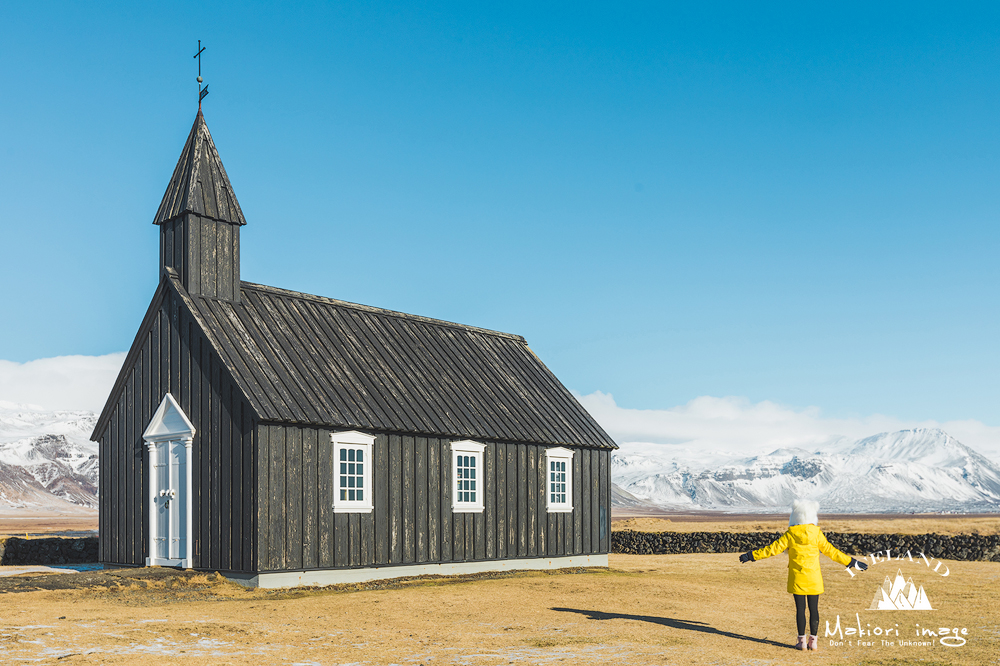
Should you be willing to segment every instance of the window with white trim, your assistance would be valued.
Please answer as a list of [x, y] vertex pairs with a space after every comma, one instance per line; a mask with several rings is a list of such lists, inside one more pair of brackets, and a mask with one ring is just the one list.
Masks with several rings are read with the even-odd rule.
[[563, 448], [546, 449], [546, 504], [548, 512], [572, 512], [573, 482], [573, 467], [572, 462], [575, 451]]
[[375, 437], [355, 431], [331, 433], [333, 452], [333, 506], [335, 514], [352, 512], [365, 513], [371, 512], [373, 507], [372, 468], [372, 451]]
[[485, 478], [483, 473], [485, 465], [485, 444], [466, 440], [452, 443], [452, 507], [454, 512], [462, 513], [467, 512], [482, 512], [484, 508]]

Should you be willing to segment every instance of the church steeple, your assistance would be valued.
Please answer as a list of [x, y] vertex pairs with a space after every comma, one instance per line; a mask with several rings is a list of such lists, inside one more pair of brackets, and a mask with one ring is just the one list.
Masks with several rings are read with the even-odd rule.
[[246, 222], [200, 109], [153, 222], [161, 229], [160, 274], [168, 267], [176, 269], [188, 293], [236, 301], [240, 299], [239, 230]]

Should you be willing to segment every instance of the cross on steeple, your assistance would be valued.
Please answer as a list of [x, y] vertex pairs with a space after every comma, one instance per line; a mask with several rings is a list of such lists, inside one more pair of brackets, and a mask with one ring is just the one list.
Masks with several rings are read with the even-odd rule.
[[201, 40], [198, 40], [198, 51], [193, 57], [198, 60], [198, 72], [197, 81], [199, 85], [199, 109], [200, 111], [202, 99], [208, 94], [208, 85], [206, 84], [203, 89], [201, 85], [203, 83], [203, 79], [201, 75], [201, 55], [205, 48], [201, 46]]

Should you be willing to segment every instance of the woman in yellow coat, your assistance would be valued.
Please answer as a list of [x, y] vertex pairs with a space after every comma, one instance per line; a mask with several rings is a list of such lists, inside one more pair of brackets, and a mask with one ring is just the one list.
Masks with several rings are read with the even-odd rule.
[[[863, 570], [867, 569], [867, 564], [845, 554], [830, 544], [818, 526], [818, 502], [806, 500], [796, 500], [793, 504], [788, 530], [778, 539], [766, 547], [740, 555], [740, 563], [752, 562], [779, 554], [787, 549], [789, 554], [787, 590], [795, 599], [798, 636], [796, 648], [802, 650], [817, 650], [819, 621], [818, 608], [818, 595], [825, 591], [819, 561], [820, 552], [839, 564]], [[805, 632], [806, 619], [805, 610], [808, 603], [810, 631], [808, 641]]]

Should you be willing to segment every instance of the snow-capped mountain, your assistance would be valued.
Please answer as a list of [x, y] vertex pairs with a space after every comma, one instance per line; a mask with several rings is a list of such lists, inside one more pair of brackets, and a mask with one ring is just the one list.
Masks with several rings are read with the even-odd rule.
[[97, 417], [90, 411], [51, 411], [28, 405], [0, 401], [0, 509], [36, 509], [61, 513], [71, 513], [83, 508], [97, 507], [98, 475], [97, 443], [90, 442], [89, 437]]
[[795, 498], [818, 499], [824, 512], [862, 513], [943, 511], [966, 512], [1000, 512], [1000, 467], [939, 429], [914, 429], [875, 435], [861, 440], [835, 445], [824, 451], [786, 448], [743, 459], [710, 452], [693, 452], [676, 447], [659, 446], [657, 451], [626, 445], [612, 459], [612, 482], [636, 497], [670, 508], [739, 511], [785, 510]]

